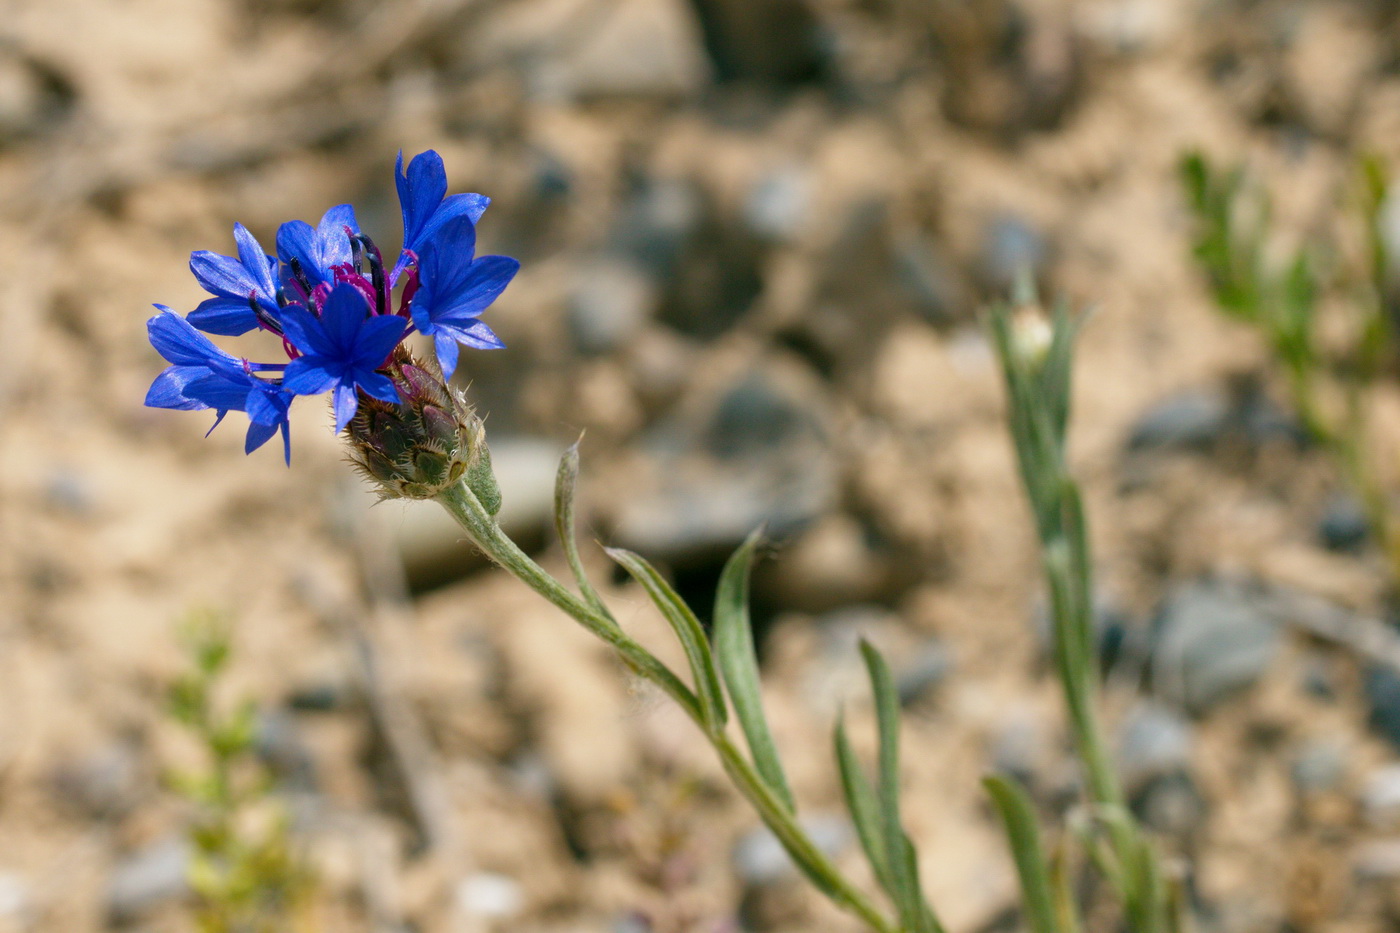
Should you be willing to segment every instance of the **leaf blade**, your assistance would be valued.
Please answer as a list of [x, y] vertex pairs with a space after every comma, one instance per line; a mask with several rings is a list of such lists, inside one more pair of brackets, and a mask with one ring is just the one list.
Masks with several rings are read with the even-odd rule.
[[790, 812], [796, 812], [795, 802], [762, 705], [759, 671], [749, 612], [749, 581], [754, 554], [762, 535], [755, 531], [730, 558], [722, 571], [717, 590], [714, 611], [714, 651], [725, 686], [746, 739], [757, 771]]

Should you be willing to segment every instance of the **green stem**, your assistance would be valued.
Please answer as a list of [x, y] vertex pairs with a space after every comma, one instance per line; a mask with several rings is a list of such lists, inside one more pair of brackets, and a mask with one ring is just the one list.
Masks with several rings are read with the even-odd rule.
[[529, 557], [503, 531], [464, 482], [443, 492], [438, 499], [485, 553], [520, 580], [614, 648], [631, 671], [661, 688], [685, 710], [715, 749], [727, 774], [796, 861], [829, 895], [836, 904], [854, 914], [877, 933], [905, 933], [896, 924], [891, 923], [867, 897], [852, 885], [814, 842], [721, 729], [707, 729], [697, 695], [654, 655], [621, 630], [617, 623], [563, 586]]

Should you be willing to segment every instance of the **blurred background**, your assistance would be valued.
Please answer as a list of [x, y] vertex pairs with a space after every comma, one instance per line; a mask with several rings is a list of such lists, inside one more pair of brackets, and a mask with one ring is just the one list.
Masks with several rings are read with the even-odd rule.
[[[703, 612], [725, 556], [762, 522], [775, 542], [754, 578], [755, 620], [774, 727], [814, 833], [844, 865], [858, 862], [830, 760], [830, 723], [843, 702], [869, 739], [856, 640], [868, 636], [891, 655], [906, 711], [906, 808], [930, 896], [952, 931], [1017, 930], [1014, 870], [977, 779], [994, 766], [1026, 780], [1047, 818], [1060, 819], [1077, 789], [1047, 658], [1037, 560], [1003, 427], [999, 376], [977, 313], [1028, 267], [1043, 291], [1093, 309], [1078, 362], [1074, 447], [1098, 550], [1110, 718], [1134, 804], [1184, 866], [1201, 930], [1377, 930], [1400, 917], [1400, 674], [1324, 633], [1368, 624], [1384, 645], [1387, 572], [1327, 460], [1303, 443], [1253, 332], [1220, 318], [1194, 265], [1177, 163], [1188, 146], [1248, 165], [1276, 191], [1281, 226], [1298, 233], [1330, 223], [1358, 152], [1400, 161], [1400, 4], [1352, 0], [8, 0], [0, 17], [0, 853], [0, 931], [191, 930], [187, 801], [166, 778], [200, 759], [165, 698], [189, 663], [178, 633], [192, 612], [221, 614], [234, 639], [225, 692], [257, 700], [255, 744], [316, 875], [313, 912], [320, 930], [688, 931], [857, 929], [806, 890], [676, 711], [639, 687], [573, 624], [480, 560], [433, 505], [377, 504], [346, 464], [318, 402], [297, 403], [290, 470], [273, 444], [245, 459], [237, 418], [203, 439], [209, 417], [141, 407], [160, 362], [142, 326], [157, 300], [187, 313], [202, 297], [186, 266], [191, 249], [231, 253], [235, 219], [270, 246], [278, 224], [349, 200], [386, 252], [398, 246], [394, 155], [437, 149], [453, 190], [488, 193], [481, 247], [520, 258], [523, 271], [486, 317], [510, 348], [464, 355], [459, 379], [485, 414], [510, 530], [551, 568], [563, 565], [548, 530], [556, 457], [581, 433], [586, 557], [628, 627], [663, 651], [667, 635], [643, 597], [613, 575], [592, 540], [629, 546], [659, 563]], [[257, 357], [255, 335], [224, 344]]]

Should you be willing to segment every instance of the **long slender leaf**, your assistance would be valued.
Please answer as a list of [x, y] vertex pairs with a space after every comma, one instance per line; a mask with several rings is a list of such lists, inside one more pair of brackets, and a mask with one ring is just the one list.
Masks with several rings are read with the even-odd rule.
[[759, 672], [749, 613], [749, 581], [754, 552], [760, 540], [760, 533], [755, 531], [731, 557], [724, 567], [717, 589], [714, 613], [714, 647], [721, 674], [745, 736], [757, 771], [779, 799], [793, 812], [797, 809], [762, 705]]
[[1053, 890], [1047, 858], [1041, 843], [1033, 807], [1021, 785], [1001, 775], [990, 775], [984, 778], [983, 783], [1002, 817], [1020, 880], [1024, 909], [1034, 933], [1062, 933], [1057, 918]]
[[906, 927], [916, 933], [944, 933], [944, 929], [918, 884], [918, 870], [916, 849], [907, 834], [901, 833], [900, 858], [904, 872], [914, 879], [914, 891], [909, 908], [909, 917], [903, 921]]
[[727, 719], [727, 711], [711, 651], [703, 629], [695, 615], [674, 590], [646, 560], [628, 550], [608, 548], [605, 552], [623, 567], [641, 584], [673, 629], [684, 648], [691, 669], [696, 691], [700, 699], [702, 720], [708, 729], [718, 730], [723, 727]]
[[895, 887], [890, 871], [879, 801], [851, 746], [845, 730], [844, 715], [839, 715], [834, 735], [836, 756], [846, 802], [863, 849], [878, 883], [893, 897]]
[[899, 908], [903, 925], [911, 930], [917, 921], [919, 896], [917, 875], [904, 855], [904, 836], [899, 804], [899, 703], [891, 674], [882, 656], [867, 642], [862, 640], [860, 647], [872, 684], [879, 739], [877, 796], [880, 804], [882, 831], [892, 887], [890, 893]]
[[604, 618], [616, 622], [599, 595], [589, 581], [577, 547], [574, 500], [579, 467], [579, 444], [576, 442], [567, 449], [560, 462], [556, 478], [554, 515], [556, 530], [570, 568], [584, 600]]

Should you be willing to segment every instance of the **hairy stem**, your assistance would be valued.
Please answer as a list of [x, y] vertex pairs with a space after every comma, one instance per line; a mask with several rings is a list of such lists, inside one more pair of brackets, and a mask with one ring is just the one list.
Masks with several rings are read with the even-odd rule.
[[801, 868], [823, 888], [837, 905], [854, 914], [877, 933], [905, 933], [887, 917], [845, 877], [811, 839], [722, 729], [707, 728], [697, 695], [654, 655], [620, 629], [616, 622], [573, 593], [525, 554], [491, 516], [464, 482], [445, 491], [437, 498], [485, 553], [521, 581], [614, 648], [632, 673], [657, 685], [686, 711], [716, 751], [727, 774]]

